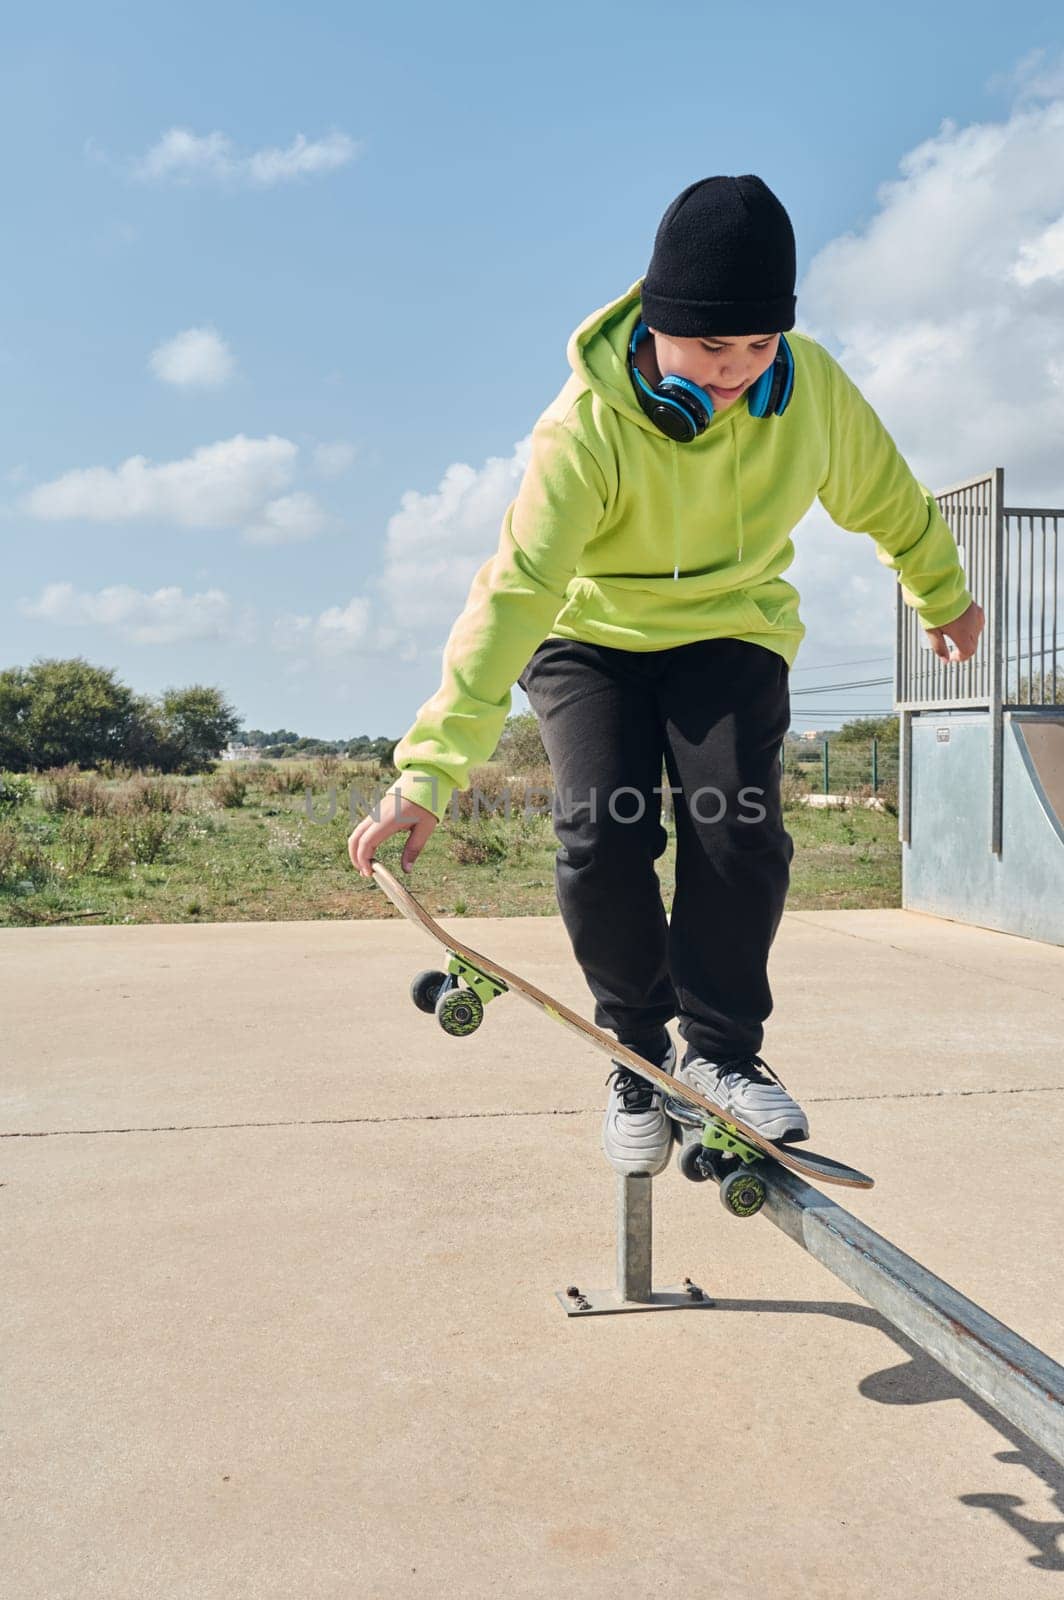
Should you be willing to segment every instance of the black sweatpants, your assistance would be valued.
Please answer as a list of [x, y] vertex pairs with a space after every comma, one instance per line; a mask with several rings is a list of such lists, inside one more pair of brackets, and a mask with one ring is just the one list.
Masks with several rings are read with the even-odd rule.
[[[559, 844], [555, 861], [556, 898], [576, 956], [595, 999], [595, 1022], [634, 1047], [657, 1036], [675, 1015], [681, 1036], [705, 1058], [759, 1051], [772, 1002], [767, 975], [768, 954], [784, 909], [794, 845], [782, 822], [779, 753], [790, 719], [788, 663], [776, 651], [725, 637], [643, 653], [550, 637], [540, 644], [518, 680], [535, 712], [553, 775], [552, 819]], [[654, 864], [669, 842], [661, 820], [666, 784], [671, 789], [677, 841], [675, 885], [671, 920], [666, 918]]]

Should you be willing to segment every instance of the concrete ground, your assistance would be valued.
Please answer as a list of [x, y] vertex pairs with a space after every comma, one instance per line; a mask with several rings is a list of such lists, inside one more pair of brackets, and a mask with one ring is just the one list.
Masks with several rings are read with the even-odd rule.
[[[1059, 1595], [1064, 1567], [1064, 1473], [762, 1217], [743, 1222], [725, 1215], [714, 1185], [692, 1186], [672, 1167], [655, 1182], [655, 1283], [694, 1278], [717, 1307], [568, 1320], [554, 1291], [614, 1282], [614, 1177], [598, 1147], [608, 1061], [514, 997], [493, 1003], [478, 1034], [451, 1040], [407, 999], [411, 975], [438, 962], [436, 946], [402, 920], [0, 931], [4, 1026], [0, 1048], [5, 1600], [338, 1600], [403, 1597], [785, 1595], [842, 1600]], [[810, 1110], [814, 1145], [875, 1174], [875, 1190], [831, 1195], [1048, 1353], [1061, 1359], [1061, 1140], [1064, 1135], [1064, 950], [902, 911], [786, 914], [772, 956], [775, 1007], [762, 1052]], [[461, 936], [589, 1015], [590, 999], [558, 918], [460, 919]]]

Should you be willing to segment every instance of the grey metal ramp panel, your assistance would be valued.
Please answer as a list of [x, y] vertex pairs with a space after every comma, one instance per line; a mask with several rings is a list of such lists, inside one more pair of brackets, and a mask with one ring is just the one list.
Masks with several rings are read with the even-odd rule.
[[1041, 784], [1033, 779], [1034, 764], [1023, 735], [1036, 719], [1007, 713], [1003, 757], [1003, 837], [1000, 857], [990, 851], [990, 721], [987, 712], [926, 713], [912, 718], [912, 821], [910, 842], [903, 846], [903, 907], [1064, 946], [1064, 842], [1057, 818], [1046, 802]]

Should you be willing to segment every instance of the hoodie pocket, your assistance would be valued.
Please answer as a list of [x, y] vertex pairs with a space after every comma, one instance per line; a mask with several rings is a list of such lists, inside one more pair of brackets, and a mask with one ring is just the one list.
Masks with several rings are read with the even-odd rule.
[[560, 624], [570, 625], [579, 617], [586, 608], [590, 597], [597, 592], [597, 587], [592, 580], [574, 575], [569, 581], [567, 588], [567, 597], [555, 618], [553, 626]]
[[781, 579], [774, 579], [761, 586], [756, 595], [747, 593], [746, 597], [761, 621], [761, 625], [770, 631], [793, 631], [798, 624], [798, 594], [792, 585]]

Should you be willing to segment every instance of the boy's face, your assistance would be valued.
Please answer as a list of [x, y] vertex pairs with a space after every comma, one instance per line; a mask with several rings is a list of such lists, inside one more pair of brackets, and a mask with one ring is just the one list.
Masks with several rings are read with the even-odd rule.
[[697, 338], [672, 336], [650, 329], [655, 342], [657, 364], [661, 373], [672, 373], [685, 378], [709, 392], [716, 411], [725, 409], [736, 401], [775, 360], [779, 344], [780, 334]]

